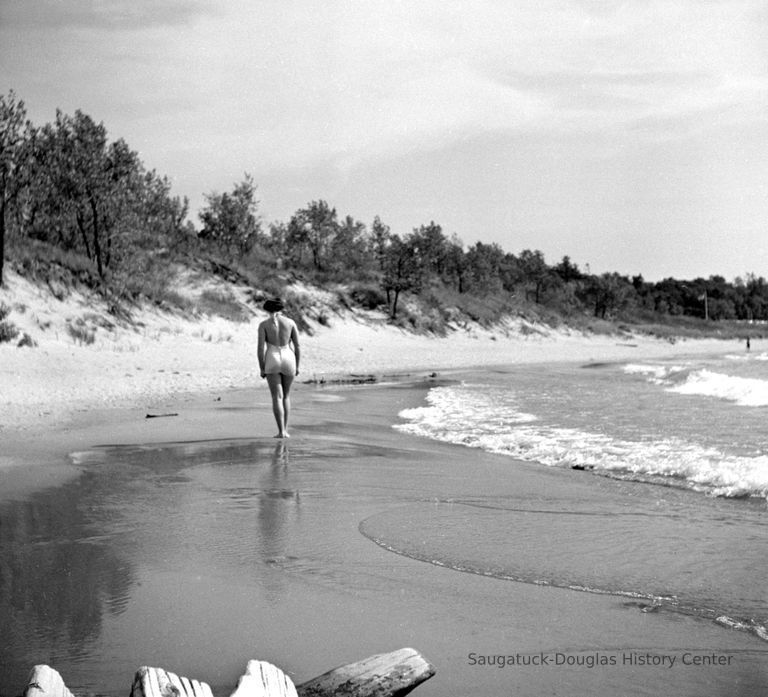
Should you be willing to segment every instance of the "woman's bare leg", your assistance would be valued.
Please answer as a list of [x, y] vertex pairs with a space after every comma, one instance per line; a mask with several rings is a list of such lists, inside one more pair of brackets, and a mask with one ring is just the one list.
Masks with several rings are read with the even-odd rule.
[[284, 438], [286, 435], [285, 425], [286, 421], [286, 415], [284, 407], [284, 395], [282, 381], [283, 376], [280, 374], [268, 374], [266, 378], [271, 392], [273, 412], [278, 429], [278, 433], [275, 437]]
[[284, 437], [290, 437], [287, 431], [287, 427], [291, 405], [290, 400], [290, 392], [294, 376], [281, 374], [282, 401], [283, 413], [283, 423], [284, 427], [283, 429]]

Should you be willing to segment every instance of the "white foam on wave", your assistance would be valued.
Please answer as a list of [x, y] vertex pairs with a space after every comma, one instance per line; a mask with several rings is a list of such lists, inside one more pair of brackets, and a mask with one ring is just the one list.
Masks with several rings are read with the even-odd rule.
[[768, 406], [768, 380], [736, 376], [706, 369], [692, 370], [683, 366], [669, 366], [654, 364], [629, 364], [624, 367], [624, 373], [644, 375], [651, 383], [665, 386], [670, 393], [705, 396], [731, 401], [740, 406]]
[[692, 488], [721, 496], [768, 496], [768, 456], [747, 457], [725, 454], [715, 448], [707, 448], [678, 439], [668, 439], [657, 441], [630, 441], [583, 430], [546, 425], [534, 416], [516, 411], [513, 405], [500, 403], [499, 395], [489, 388], [487, 392], [466, 386], [433, 387], [428, 396], [429, 406], [405, 410], [399, 415], [408, 422], [394, 427], [408, 433], [477, 448], [551, 466], [585, 468], [633, 475], [637, 478], [665, 477], [683, 480]]
[[653, 364], [627, 364], [624, 368], [624, 372], [628, 374], [638, 374], [645, 375], [651, 382], [662, 383], [666, 381], [673, 374], [685, 369], [681, 366], [669, 366]]
[[[462, 387], [433, 388], [427, 395], [428, 406], [405, 409], [399, 413], [400, 417], [411, 421], [441, 440], [448, 440], [451, 433], [462, 433], [469, 439], [485, 434], [493, 434], [506, 425], [535, 421], [537, 417], [517, 410], [514, 404], [495, 401], [489, 410], [489, 392], [484, 392], [485, 386], [466, 384]], [[470, 421], [467, 417], [468, 413], [474, 416]]]
[[768, 361], [768, 353], [763, 352], [759, 354], [729, 354], [724, 357], [728, 360], [735, 361]]
[[760, 379], [734, 376], [703, 369], [690, 373], [683, 383], [670, 387], [669, 391], [681, 394], [710, 396], [732, 401], [741, 406], [763, 406], [768, 405], [768, 381]]

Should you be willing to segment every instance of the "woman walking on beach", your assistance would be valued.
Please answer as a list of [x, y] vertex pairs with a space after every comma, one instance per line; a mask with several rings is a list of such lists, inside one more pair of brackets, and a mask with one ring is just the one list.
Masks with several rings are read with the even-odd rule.
[[267, 300], [262, 308], [271, 316], [259, 324], [258, 331], [258, 355], [261, 377], [266, 378], [271, 392], [273, 411], [278, 428], [277, 438], [288, 438], [287, 426], [290, 409], [290, 389], [295, 376], [299, 374], [300, 351], [297, 326], [294, 321], [280, 314], [284, 306], [280, 298]]

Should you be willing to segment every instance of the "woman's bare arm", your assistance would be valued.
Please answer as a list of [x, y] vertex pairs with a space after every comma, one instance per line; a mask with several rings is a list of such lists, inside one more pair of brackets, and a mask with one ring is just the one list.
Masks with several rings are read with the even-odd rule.
[[265, 330], [263, 324], [260, 324], [258, 330], [257, 354], [260, 370], [260, 374], [263, 379], [265, 376]]
[[293, 346], [295, 356], [296, 364], [296, 375], [300, 374], [299, 373], [299, 369], [300, 361], [301, 354], [297, 327], [294, 321], [293, 323], [291, 333], [291, 339]]

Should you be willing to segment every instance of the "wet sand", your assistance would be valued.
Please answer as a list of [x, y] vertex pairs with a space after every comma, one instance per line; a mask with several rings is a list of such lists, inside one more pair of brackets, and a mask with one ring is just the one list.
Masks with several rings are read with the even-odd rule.
[[[437, 675], [414, 692], [418, 695], [675, 695], [763, 694], [768, 683], [765, 641], [703, 620], [667, 612], [646, 612], [642, 602], [462, 573], [390, 552], [365, 535], [383, 517], [397, 518], [419, 544], [419, 521], [433, 509], [438, 516], [457, 501], [511, 501], [563, 508], [630, 499], [646, 488], [568, 471], [552, 470], [456, 446], [411, 437], [390, 428], [399, 410], [422, 403], [429, 380], [387, 386], [295, 388], [292, 439], [277, 443], [265, 389], [212, 394], [158, 403], [151, 411], [179, 416], [145, 420], [146, 408], [84, 414], [55, 432], [10, 434], [4, 456], [25, 466], [3, 468], [0, 501], [0, 619], [7, 628], [0, 645], [0, 695], [17, 694], [31, 665], [42, 661], [58, 668], [73, 691], [124, 695], [138, 665], [156, 665], [209, 682], [217, 695], [226, 695], [251, 657], [273, 661], [299, 683], [337, 665], [405, 646], [417, 647], [436, 667]], [[600, 562], [610, 566], [632, 551], [609, 548]], [[539, 538], [544, 546], [551, 532], [543, 521]], [[80, 452], [72, 466], [67, 454]]]

